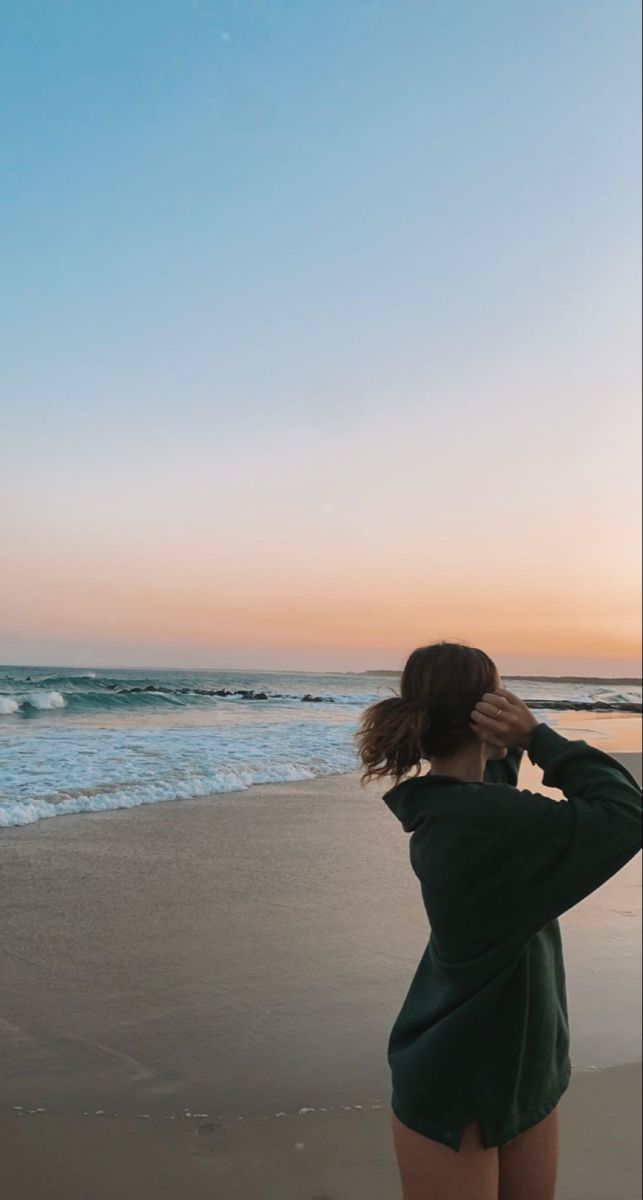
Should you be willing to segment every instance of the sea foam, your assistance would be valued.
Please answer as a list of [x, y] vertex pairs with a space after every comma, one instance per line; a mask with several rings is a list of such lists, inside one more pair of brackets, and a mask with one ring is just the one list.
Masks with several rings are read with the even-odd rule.
[[[19, 733], [2, 737], [5, 763], [0, 800], [0, 826], [27, 825], [43, 819], [75, 813], [93, 813], [156, 803], [243, 791], [257, 784], [293, 782], [355, 770], [357, 765], [352, 739], [353, 723], [296, 720], [275, 725], [265, 722], [246, 722], [241, 726], [146, 729], [79, 727], [72, 730], [62, 726], [40, 727], [32, 737]], [[29, 750], [29, 773], [24, 769], [24, 753]]]
[[33, 691], [25, 698], [24, 702], [34, 708], [40, 710], [51, 710], [65, 707], [66, 702], [64, 697], [57, 691], [43, 692]]

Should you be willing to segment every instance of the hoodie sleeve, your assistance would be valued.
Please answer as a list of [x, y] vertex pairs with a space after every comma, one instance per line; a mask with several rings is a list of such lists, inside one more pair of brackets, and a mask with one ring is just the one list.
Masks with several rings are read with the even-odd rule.
[[542, 767], [544, 785], [561, 789], [566, 799], [561, 801], [525, 790], [516, 790], [510, 799], [512, 823], [517, 831], [507, 852], [510, 884], [516, 909], [534, 932], [574, 906], [613, 876], [640, 850], [642, 842], [642, 808], [641, 789], [631, 774], [616, 759], [580, 740], [569, 740], [546, 725], [540, 723], [531, 734], [528, 751], [531, 761]]

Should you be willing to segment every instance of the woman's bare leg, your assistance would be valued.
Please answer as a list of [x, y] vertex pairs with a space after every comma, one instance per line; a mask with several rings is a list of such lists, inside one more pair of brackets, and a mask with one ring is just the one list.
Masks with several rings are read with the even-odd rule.
[[559, 1147], [559, 1112], [557, 1107], [548, 1117], [520, 1135], [512, 1142], [498, 1149], [500, 1179], [499, 1184], [498, 1200], [555, 1200]]
[[406, 1127], [391, 1113], [393, 1137], [403, 1191], [403, 1200], [498, 1200], [499, 1165], [497, 1148], [485, 1149], [482, 1144], [478, 1124], [473, 1122], [464, 1130], [459, 1151], [455, 1151]]

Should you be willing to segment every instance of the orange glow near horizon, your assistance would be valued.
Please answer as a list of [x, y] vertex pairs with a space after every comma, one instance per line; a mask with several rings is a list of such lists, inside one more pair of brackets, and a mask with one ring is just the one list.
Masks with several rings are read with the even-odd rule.
[[[425, 446], [410, 443], [401, 425], [385, 433], [381, 420], [365, 428], [362, 447], [355, 436], [335, 448], [323, 443], [303, 455], [237, 455], [213, 478], [194, 446], [195, 485], [184, 475], [182, 487], [160, 487], [160, 472], [142, 463], [132, 483], [114, 481], [104, 467], [99, 479], [82, 466], [53, 493], [47, 507], [36, 513], [16, 511], [13, 538], [7, 542], [0, 612], [1, 658], [8, 662], [86, 662], [149, 665], [238, 663], [242, 666], [357, 668], [398, 665], [412, 646], [447, 637], [480, 646], [501, 662], [529, 663], [534, 674], [542, 661], [561, 673], [597, 673], [639, 675], [641, 633], [638, 480], [632, 469], [613, 490], [594, 491], [576, 502], [556, 491], [530, 489], [529, 455], [515, 456], [512, 430], [492, 445], [498, 469], [468, 446], [427, 465]], [[567, 465], [563, 446], [560, 475], [563, 482]]]
[[[537, 664], [538, 658], [589, 661], [591, 674], [601, 660], [631, 661], [631, 667], [618, 673], [636, 673], [640, 650], [640, 620], [636, 602], [625, 603], [615, 591], [615, 580], [604, 578], [589, 596], [577, 577], [568, 595], [539, 579], [535, 570], [501, 580], [501, 576], [466, 582], [467, 572], [455, 564], [449, 580], [431, 583], [431, 572], [420, 566], [374, 580], [358, 564], [351, 574], [344, 562], [342, 575], [331, 576], [304, 562], [300, 576], [285, 570], [285, 564], [253, 563], [217, 574], [208, 563], [177, 570], [171, 559], [155, 573], [150, 562], [109, 572], [105, 560], [84, 574], [72, 562], [50, 561], [51, 577], [43, 581], [40, 563], [38, 588], [47, 587], [47, 629], [52, 638], [96, 647], [93, 657], [100, 662], [100, 647], [121, 640], [140, 647], [139, 661], [164, 660], [164, 648], [172, 650], [172, 661], [180, 661], [180, 648], [184, 645], [189, 663], [200, 653], [207, 663], [226, 657], [226, 647], [246, 647], [246, 664], [271, 649], [273, 662], [291, 662], [294, 649], [302, 666], [324, 652], [341, 666], [398, 664], [413, 646], [444, 638], [481, 646], [494, 656], [523, 657]], [[19, 639], [36, 633], [43, 619], [39, 603], [25, 603], [21, 588], [4, 595], [4, 612]]]

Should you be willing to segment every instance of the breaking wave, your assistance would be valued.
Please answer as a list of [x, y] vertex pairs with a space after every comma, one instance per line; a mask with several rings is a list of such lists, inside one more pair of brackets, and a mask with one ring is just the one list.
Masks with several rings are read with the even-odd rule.
[[[191, 681], [183, 683], [167, 677], [158, 679], [142, 676], [136, 680], [107, 676], [91, 672], [80, 675], [40, 674], [38, 679], [0, 677], [0, 716], [30, 716], [58, 709], [67, 709], [70, 715], [101, 712], [120, 712], [156, 708], [201, 709], [223, 704], [291, 705], [295, 703], [348, 705], [362, 708], [392, 691], [375, 691], [364, 682], [356, 690], [343, 692], [327, 688], [316, 690], [278, 690], [271, 686], [235, 687], [228, 682], [222, 684]], [[521, 691], [528, 705], [534, 709], [637, 713], [643, 712], [639, 687], [625, 688], [569, 685], [562, 695], [528, 695]]]

